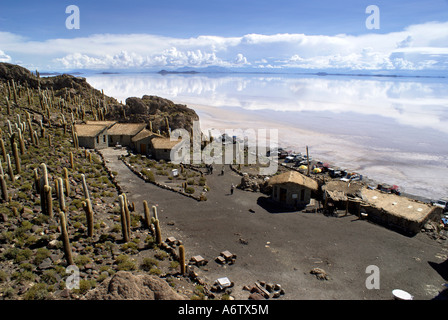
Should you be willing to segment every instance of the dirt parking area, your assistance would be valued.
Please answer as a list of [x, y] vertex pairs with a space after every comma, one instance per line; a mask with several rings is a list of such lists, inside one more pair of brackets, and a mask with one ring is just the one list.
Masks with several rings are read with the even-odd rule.
[[[285, 292], [279, 299], [297, 300], [308, 299], [349, 299], [359, 300], [392, 299], [392, 289], [400, 289], [407, 291], [416, 299], [434, 299], [444, 288], [443, 284], [448, 281], [440, 268], [448, 258], [448, 248], [421, 233], [411, 238], [350, 215], [341, 218], [329, 217], [317, 213], [288, 212], [272, 213], [259, 203], [267, 202], [263, 194], [235, 189], [234, 194], [229, 193], [231, 184], [238, 184], [242, 178], [226, 167], [222, 176], [220, 165], [215, 166], [214, 174], [206, 176], [210, 190], [207, 194], [207, 201], [200, 202], [177, 193], [159, 188], [136, 177], [118, 158], [119, 151], [105, 148], [102, 152], [109, 168], [117, 173], [117, 179], [131, 201], [135, 202], [137, 211], [143, 212], [142, 200], [147, 200], [150, 205], [157, 205], [164, 239], [171, 236], [184, 242], [187, 259], [199, 254], [210, 262], [197, 270], [210, 286], [217, 278], [227, 277], [235, 284], [231, 295], [237, 299], [247, 299], [249, 294], [243, 287], [252, 285], [257, 280], [281, 285]], [[365, 270], [371, 265], [379, 267], [379, 289], [368, 289], [365, 282], [371, 274]], [[234, 264], [219, 264], [214, 260], [225, 249], [237, 256]], [[329, 280], [320, 280], [309, 272], [314, 268], [322, 268], [327, 275]]]

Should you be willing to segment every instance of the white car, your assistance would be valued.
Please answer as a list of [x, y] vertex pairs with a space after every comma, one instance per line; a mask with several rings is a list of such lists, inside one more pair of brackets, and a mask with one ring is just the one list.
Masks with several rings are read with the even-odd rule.
[[447, 212], [448, 210], [448, 199], [442, 199], [438, 200], [439, 201], [433, 203], [434, 206], [441, 207], [445, 213], [446, 210]]

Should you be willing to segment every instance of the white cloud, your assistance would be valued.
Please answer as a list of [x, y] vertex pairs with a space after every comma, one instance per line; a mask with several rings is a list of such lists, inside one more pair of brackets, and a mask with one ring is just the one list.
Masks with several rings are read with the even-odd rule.
[[1, 50], [0, 51], [0, 62], [9, 62], [11, 61], [11, 57], [5, 53]]
[[448, 22], [431, 22], [423, 24], [409, 26], [403, 31], [386, 34], [372, 33], [356, 36], [342, 34], [334, 36], [295, 34], [276, 34], [272, 35], [250, 34], [240, 37], [201, 36], [189, 38], [164, 37], [147, 34], [98, 34], [80, 38], [68, 39], [51, 39], [44, 41], [32, 41], [8, 32], [0, 32], [0, 41], [2, 48], [8, 55], [1, 51], [1, 59], [9, 61], [15, 59], [40, 68], [47, 66], [54, 69], [63, 69], [86, 68], [90, 69], [179, 67], [184, 66], [201, 67], [213, 65], [228, 67], [291, 68], [330, 69], [354, 69], [369, 70], [382, 69], [413, 70], [436, 69], [448, 70]]
[[238, 65], [244, 65], [248, 64], [247, 58], [242, 54], [240, 52], [235, 59], [234, 62], [234, 63]]

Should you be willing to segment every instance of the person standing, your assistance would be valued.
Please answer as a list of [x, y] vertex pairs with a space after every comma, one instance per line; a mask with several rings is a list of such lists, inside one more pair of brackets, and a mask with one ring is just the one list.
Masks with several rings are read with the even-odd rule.
[[235, 187], [233, 183], [232, 182], [231, 189], [231, 193], [230, 191], [231, 195], [233, 195], [234, 189]]

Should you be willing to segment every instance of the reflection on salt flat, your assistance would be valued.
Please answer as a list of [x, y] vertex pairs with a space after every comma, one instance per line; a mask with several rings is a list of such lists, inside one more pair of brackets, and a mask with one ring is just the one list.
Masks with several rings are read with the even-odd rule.
[[215, 76], [195, 75], [124, 74], [116, 75], [99, 75], [87, 76], [89, 83], [98, 88], [104, 89], [105, 93], [123, 101], [130, 96], [141, 96], [145, 94], [156, 95], [184, 103], [201, 104], [217, 107], [238, 107], [248, 110], [266, 110], [300, 112], [314, 112], [331, 113], [335, 118], [342, 113], [354, 113], [361, 117], [370, 116], [379, 116], [393, 119], [398, 124], [422, 128], [431, 128], [448, 135], [448, 79], [427, 80], [393, 79], [381, 79], [353, 77], [284, 76], [236, 75]]
[[[399, 184], [406, 187], [406, 191], [433, 198], [447, 195], [448, 189], [448, 79], [384, 78], [337, 76], [264, 75], [246, 74], [200, 74], [190, 75], [172, 74], [163, 76], [158, 74], [115, 74], [111, 75], [90, 75], [86, 77], [91, 85], [122, 101], [131, 96], [155, 95], [189, 105], [202, 105], [212, 107], [200, 115], [201, 120], [207, 117], [215, 125], [220, 122], [228, 124], [232, 121], [241, 124], [242, 115], [254, 121], [259, 121], [265, 124], [270, 122], [280, 128], [279, 138], [293, 147], [303, 148], [305, 144], [311, 146], [313, 154], [342, 165], [351, 165], [353, 170], [360, 170], [365, 174], [385, 182]], [[224, 110], [231, 115], [224, 119], [219, 111]]]

